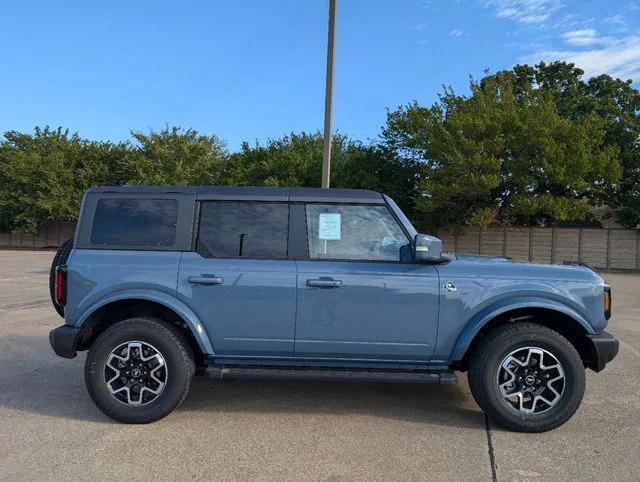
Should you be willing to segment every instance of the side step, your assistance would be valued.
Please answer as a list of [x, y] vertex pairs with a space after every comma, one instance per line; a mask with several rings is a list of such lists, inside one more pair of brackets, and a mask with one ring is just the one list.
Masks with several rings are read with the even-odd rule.
[[457, 375], [451, 371], [418, 371], [347, 369], [327, 368], [323, 369], [313, 368], [287, 368], [267, 366], [235, 366], [221, 365], [219, 366], [209, 366], [204, 370], [204, 374], [213, 379], [241, 379], [245, 378], [264, 379], [318, 380], [331, 381], [393, 382], [422, 383], [457, 384]]

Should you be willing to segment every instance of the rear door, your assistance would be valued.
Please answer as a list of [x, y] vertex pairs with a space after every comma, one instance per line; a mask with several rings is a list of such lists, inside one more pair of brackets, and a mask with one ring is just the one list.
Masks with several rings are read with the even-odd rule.
[[434, 354], [438, 317], [438, 275], [433, 265], [412, 263], [410, 241], [386, 205], [361, 205], [307, 204], [305, 216], [308, 252], [307, 260], [298, 261], [298, 306], [296, 332], [295, 355], [303, 357], [414, 360], [427, 360]]
[[293, 355], [296, 301], [296, 263], [288, 259], [288, 238], [289, 206], [287, 202], [219, 201], [207, 201], [200, 204], [198, 233], [195, 252], [184, 252], [179, 268], [178, 291], [203, 322], [216, 354], [234, 356], [289, 356]]

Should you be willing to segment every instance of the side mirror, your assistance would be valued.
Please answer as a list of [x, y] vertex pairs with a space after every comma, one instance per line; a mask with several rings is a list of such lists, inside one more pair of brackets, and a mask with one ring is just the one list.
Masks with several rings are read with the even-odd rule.
[[416, 234], [414, 241], [414, 260], [418, 262], [438, 262], [442, 260], [442, 241], [436, 237], [424, 234]]

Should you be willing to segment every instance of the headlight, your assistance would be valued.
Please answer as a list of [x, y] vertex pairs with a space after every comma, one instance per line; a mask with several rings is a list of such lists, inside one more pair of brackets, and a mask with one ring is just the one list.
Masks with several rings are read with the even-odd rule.
[[604, 289], [604, 313], [605, 317], [608, 321], [611, 315], [611, 287], [605, 284]]

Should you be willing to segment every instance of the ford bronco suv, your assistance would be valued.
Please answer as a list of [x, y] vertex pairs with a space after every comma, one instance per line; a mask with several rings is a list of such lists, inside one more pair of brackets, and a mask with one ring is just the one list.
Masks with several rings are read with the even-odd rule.
[[492, 419], [510, 429], [533, 432], [549, 430], [567, 421], [577, 410], [585, 391], [585, 367], [600, 372], [618, 353], [618, 340], [604, 330], [611, 313], [611, 290], [590, 267], [535, 264], [494, 258], [443, 253], [440, 239], [418, 233], [393, 200], [383, 194], [359, 189], [210, 187], [109, 187], [89, 189], [84, 196], [75, 238], [62, 245], [53, 262], [51, 285], [54, 306], [64, 318], [64, 324], [50, 332], [50, 342], [56, 354], [69, 358], [86, 349], [85, 380], [91, 398], [106, 415], [125, 423], [148, 423], [166, 416], [185, 399], [194, 373], [217, 378], [291, 378], [409, 382], [456, 383], [458, 372], [466, 372], [475, 401]]

